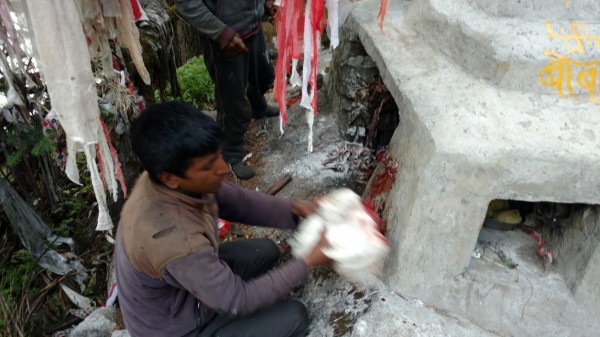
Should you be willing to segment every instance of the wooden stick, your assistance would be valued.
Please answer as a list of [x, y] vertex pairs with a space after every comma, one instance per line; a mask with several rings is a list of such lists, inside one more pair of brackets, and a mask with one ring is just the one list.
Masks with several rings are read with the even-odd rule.
[[291, 175], [287, 174], [289, 175], [286, 175], [281, 179], [270, 187], [269, 187], [265, 193], [271, 195], [275, 195], [287, 185], [292, 179]]
[[84, 320], [80, 318], [75, 316], [70, 315], [65, 318], [54, 324], [46, 329], [46, 333], [50, 334], [63, 329], [68, 328]]

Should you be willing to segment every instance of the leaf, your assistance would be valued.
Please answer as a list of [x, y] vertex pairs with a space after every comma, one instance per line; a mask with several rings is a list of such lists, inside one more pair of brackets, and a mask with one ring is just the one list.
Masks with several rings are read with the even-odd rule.
[[51, 152], [54, 151], [55, 146], [49, 139], [44, 137], [44, 138], [40, 139], [34, 146], [31, 151], [32, 155], [36, 156], [40, 156]]
[[[167, 97], [167, 99], [175, 99], [189, 103], [200, 109], [212, 108], [214, 105], [214, 85], [202, 58], [194, 57], [181, 67], [177, 69], [177, 76], [181, 91], [181, 97]], [[158, 90], [155, 90], [155, 96], [156, 100], [160, 100], [160, 94]]]
[[21, 162], [22, 158], [22, 153], [20, 150], [19, 152], [13, 153], [8, 156], [6, 161], [6, 165], [10, 167], [12, 167], [16, 166]]

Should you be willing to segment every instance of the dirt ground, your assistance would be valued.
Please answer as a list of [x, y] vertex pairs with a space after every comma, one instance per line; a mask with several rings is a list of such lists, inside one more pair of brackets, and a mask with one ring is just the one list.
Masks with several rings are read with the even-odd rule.
[[[288, 122], [285, 126], [283, 136], [279, 130], [279, 118], [269, 119], [264, 132], [261, 123], [253, 120], [245, 137], [246, 151], [253, 154], [246, 163], [257, 171], [257, 175], [249, 180], [238, 180], [232, 175], [228, 176], [227, 180], [253, 190], [265, 191], [287, 174], [293, 179], [276, 195], [297, 200], [313, 200], [336, 188], [347, 187], [360, 194], [364, 188], [364, 183], [355, 179], [346, 172], [336, 172], [325, 168], [323, 163], [343, 141], [336, 119], [325, 93], [323, 89], [319, 93], [319, 111], [315, 119], [313, 129], [313, 152], [307, 152], [309, 126], [306, 122], [306, 111], [297, 104], [291, 106], [288, 112]], [[369, 308], [376, 297], [375, 293], [367, 288], [360, 288], [342, 279], [330, 268], [318, 268], [312, 271], [310, 281], [298, 288], [289, 296], [299, 299], [307, 306], [312, 323], [309, 336], [346, 336], [351, 333], [357, 321]], [[241, 224], [234, 224], [224, 241], [243, 239], [255, 237], [268, 237], [275, 241], [283, 252], [282, 262], [292, 257], [287, 241], [294, 232], [267, 228], [245, 226]]]
[[[272, 118], [252, 121], [245, 135], [245, 149], [247, 154], [251, 154], [245, 163], [256, 170], [256, 176], [248, 180], [237, 179], [233, 174], [227, 175], [226, 180], [251, 190], [266, 191], [288, 174], [292, 180], [276, 195], [297, 200], [313, 200], [335, 188], [348, 187], [360, 194], [364, 188], [364, 183], [353, 179], [346, 173], [333, 171], [324, 167], [323, 162], [343, 140], [323, 89], [319, 93], [319, 112], [315, 119], [313, 129], [313, 143], [314, 149], [312, 153], [307, 151], [309, 127], [306, 122], [306, 110], [297, 104], [292, 105], [287, 112], [288, 120], [282, 136], [279, 127], [279, 118]], [[225, 241], [241, 237], [265, 236], [274, 235], [272, 230], [267, 230], [260, 228], [252, 228], [242, 225], [232, 226], [232, 231]]]

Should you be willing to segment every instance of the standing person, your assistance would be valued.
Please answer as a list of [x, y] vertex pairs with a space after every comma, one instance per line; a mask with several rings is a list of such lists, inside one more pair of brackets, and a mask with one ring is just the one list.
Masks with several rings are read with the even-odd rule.
[[130, 196], [123, 207], [117, 232], [114, 258], [120, 308], [127, 328], [132, 337], [227, 336], [301, 337], [307, 333], [308, 317], [305, 306], [296, 300], [283, 300], [293, 288], [307, 279], [309, 267], [331, 262], [320, 250], [328, 244], [324, 238], [305, 259], [293, 259], [273, 269], [281, 253], [273, 241], [266, 239], [251, 239], [218, 244], [217, 218], [255, 225], [295, 229], [299, 217], [305, 217], [314, 211], [315, 204], [295, 202], [246, 189], [223, 181], [229, 170], [221, 155], [222, 130], [217, 123], [191, 106], [183, 103], [169, 102], [148, 107], [131, 125], [132, 148], [146, 170], [138, 179]]
[[279, 116], [279, 109], [268, 106], [264, 96], [265, 92], [272, 86], [274, 78], [274, 70], [269, 60], [262, 28], [261, 19], [265, 11], [272, 16], [275, 12], [274, 2], [269, 0], [175, 0], [177, 9], [193, 26], [203, 34], [202, 45], [205, 64], [215, 85], [215, 97], [217, 112], [217, 120], [224, 132], [223, 157], [235, 175], [241, 179], [251, 179], [256, 172], [242, 163], [244, 156], [244, 134], [252, 118], [256, 119]]

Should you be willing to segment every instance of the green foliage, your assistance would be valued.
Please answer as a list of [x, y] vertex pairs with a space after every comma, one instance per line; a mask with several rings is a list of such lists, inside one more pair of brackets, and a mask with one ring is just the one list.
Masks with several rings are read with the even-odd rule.
[[37, 157], [50, 153], [55, 150], [55, 144], [51, 142], [47, 136], [43, 132], [39, 119], [33, 118], [31, 125], [9, 125], [6, 129], [6, 142], [13, 150], [7, 157], [6, 165], [13, 167], [19, 164], [25, 155], [30, 154]]
[[106, 123], [106, 121], [110, 119], [114, 114], [101, 105], [99, 106], [100, 114], [100, 115], [103, 121]]
[[0, 265], [0, 294], [6, 298], [12, 293], [14, 295], [20, 295], [28, 283], [39, 269], [32, 256], [29, 251], [22, 249], [13, 253], [13, 254], [7, 263]]
[[40, 269], [29, 252], [23, 248], [13, 253], [10, 259], [0, 264], [0, 313], [2, 313], [0, 321], [0, 335], [14, 335], [14, 331], [18, 326], [18, 331], [26, 331], [27, 326], [20, 324], [22, 318], [27, 307], [27, 301], [23, 301], [25, 294], [37, 292], [37, 289], [31, 289], [27, 287]]
[[82, 228], [87, 219], [94, 202], [94, 196], [93, 187], [86, 174], [82, 186], [73, 186], [62, 190], [61, 197], [61, 203], [50, 213], [50, 222], [54, 224], [51, 229], [54, 234], [60, 236], [69, 236], [78, 235], [75, 231]]
[[34, 144], [32, 149], [31, 150], [31, 154], [35, 156], [41, 156], [47, 153], [53, 152], [55, 148], [55, 144], [51, 142], [48, 138], [44, 137], [38, 140], [38, 142]]
[[17, 166], [20, 162], [22, 158], [23, 154], [23, 152], [22, 151], [18, 151], [11, 154], [7, 157], [6, 165], [10, 166], [11, 167]]
[[[177, 100], [189, 103], [202, 110], [214, 108], [214, 84], [205, 66], [203, 59], [200, 57], [194, 57], [176, 71], [181, 91], [181, 95], [178, 97], [167, 96], [167, 100]], [[156, 100], [160, 101], [160, 94], [156, 90], [155, 95]]]

